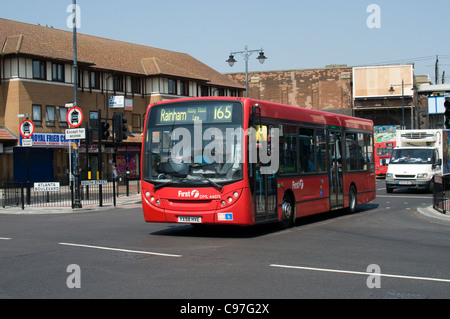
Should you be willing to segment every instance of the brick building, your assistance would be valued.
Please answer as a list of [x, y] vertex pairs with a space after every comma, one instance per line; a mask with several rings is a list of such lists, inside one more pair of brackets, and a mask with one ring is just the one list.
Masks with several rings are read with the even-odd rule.
[[[64, 133], [68, 126], [66, 119], [67, 109], [64, 105], [74, 100], [73, 36], [72, 32], [8, 20], [0, 18], [0, 180], [12, 180], [23, 181], [26, 177], [25, 148], [21, 147], [22, 139], [19, 132], [19, 125], [24, 118], [19, 118], [18, 114], [28, 115], [36, 126], [31, 153], [31, 181], [67, 180], [69, 160], [68, 152], [69, 142], [64, 139]], [[132, 175], [139, 176], [139, 159], [144, 117], [148, 103], [183, 97], [210, 96], [239, 96], [245, 88], [187, 54], [86, 35], [77, 34], [78, 51], [78, 105], [83, 111], [85, 122], [95, 127], [97, 112], [101, 110], [102, 118], [112, 118], [113, 112], [123, 112], [128, 121], [128, 131], [132, 133], [117, 149], [113, 149], [111, 143], [106, 143], [103, 158], [99, 161], [95, 145], [88, 148], [88, 159], [80, 158], [81, 169], [91, 166], [94, 177], [99, 164], [103, 162], [103, 171], [110, 176], [113, 154], [120, 160], [119, 172], [126, 169], [131, 170]], [[110, 97], [121, 97], [127, 104], [118, 109], [108, 107]]]
[[[326, 110], [351, 115], [352, 107], [352, 68], [341, 65], [332, 65], [322, 69], [286, 70], [249, 73], [249, 97], [258, 99], [268, 101], [320, 110]], [[245, 73], [231, 73], [227, 76], [232, 80], [245, 85]]]
[[[430, 122], [430, 116], [427, 112], [427, 96], [426, 92], [436, 88], [428, 88], [429, 80], [428, 76], [414, 76], [414, 63], [405, 64], [353, 67], [348, 67], [344, 65], [332, 65], [319, 69], [281, 70], [277, 71], [249, 72], [249, 97], [285, 104], [366, 118], [373, 120], [375, 125], [401, 125], [403, 121], [406, 128], [440, 128], [439, 124], [442, 120], [442, 114], [438, 115], [436, 120]], [[232, 80], [245, 85], [245, 73], [230, 73], [226, 75]], [[402, 81], [404, 85], [402, 97]]]

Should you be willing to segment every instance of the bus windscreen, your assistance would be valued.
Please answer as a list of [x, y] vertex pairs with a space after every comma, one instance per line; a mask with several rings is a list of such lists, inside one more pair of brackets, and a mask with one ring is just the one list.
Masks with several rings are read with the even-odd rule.
[[243, 178], [242, 165], [243, 159], [242, 155], [243, 135], [242, 104], [238, 102], [222, 101], [201, 102], [203, 103], [189, 102], [165, 104], [160, 106], [156, 105], [150, 108], [150, 113], [147, 122], [146, 133], [144, 137], [143, 172], [143, 179], [154, 184], [156, 189], [166, 185], [184, 187], [190, 187], [213, 186], [219, 188], [228, 183], [238, 180]]

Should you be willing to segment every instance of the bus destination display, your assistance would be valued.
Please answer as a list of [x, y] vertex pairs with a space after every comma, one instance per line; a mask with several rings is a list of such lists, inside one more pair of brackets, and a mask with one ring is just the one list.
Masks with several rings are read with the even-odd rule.
[[211, 122], [231, 122], [232, 120], [233, 104], [229, 104], [227, 105], [216, 105], [180, 107], [175, 107], [171, 106], [158, 108], [156, 115], [156, 124], [178, 124], [193, 123], [194, 121]]

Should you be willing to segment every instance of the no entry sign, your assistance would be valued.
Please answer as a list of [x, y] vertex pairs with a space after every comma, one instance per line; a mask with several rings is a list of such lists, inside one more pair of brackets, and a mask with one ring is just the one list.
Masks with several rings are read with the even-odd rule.
[[80, 108], [76, 107], [72, 107], [67, 113], [67, 122], [69, 125], [70, 126], [74, 128], [78, 127], [82, 124], [83, 120], [83, 114]]
[[21, 122], [19, 129], [20, 127], [20, 134], [21, 134], [23, 138], [28, 138], [32, 136], [34, 132], [35, 128], [34, 123], [30, 120], [27, 119]]

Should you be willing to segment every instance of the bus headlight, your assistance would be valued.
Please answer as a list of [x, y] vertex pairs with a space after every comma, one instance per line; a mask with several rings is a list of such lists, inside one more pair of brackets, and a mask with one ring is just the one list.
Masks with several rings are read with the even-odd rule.
[[240, 190], [236, 190], [232, 192], [222, 195], [219, 201], [220, 205], [218, 208], [224, 208], [233, 204], [237, 201], [240, 196], [242, 192], [241, 188]]
[[156, 195], [149, 191], [146, 191], [145, 194], [145, 198], [147, 201], [149, 203], [156, 206], [160, 206], [161, 205], [161, 201], [159, 197], [159, 196]]

